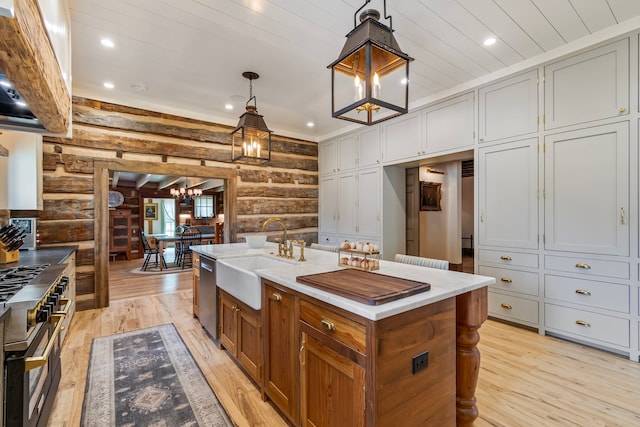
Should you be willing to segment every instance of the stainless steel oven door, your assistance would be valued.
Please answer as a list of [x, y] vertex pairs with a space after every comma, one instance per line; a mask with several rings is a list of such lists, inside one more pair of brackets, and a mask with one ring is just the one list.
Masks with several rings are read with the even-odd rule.
[[52, 321], [56, 323], [47, 325], [47, 330], [35, 345], [35, 352], [29, 357], [25, 358], [25, 372], [28, 377], [28, 417], [30, 421], [35, 414], [38, 418], [47, 397], [53, 399], [55, 396], [47, 396], [47, 392], [43, 393], [44, 388], [49, 386], [48, 379], [52, 370], [56, 369], [59, 358], [60, 347], [58, 337], [61, 330], [66, 313], [64, 312], [58, 312], [52, 316]]

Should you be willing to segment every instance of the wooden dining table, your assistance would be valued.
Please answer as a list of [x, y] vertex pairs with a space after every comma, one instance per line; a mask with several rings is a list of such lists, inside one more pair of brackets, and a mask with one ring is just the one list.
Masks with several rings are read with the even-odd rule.
[[[150, 234], [146, 236], [152, 239], [155, 241], [158, 248], [160, 259], [162, 259], [166, 245], [167, 243], [176, 242], [181, 240], [181, 234], [175, 234], [171, 235], [169, 234]], [[201, 235], [202, 244], [213, 244], [215, 237], [215, 233], [207, 233]], [[163, 264], [164, 263], [160, 262], [160, 269], [163, 270]]]

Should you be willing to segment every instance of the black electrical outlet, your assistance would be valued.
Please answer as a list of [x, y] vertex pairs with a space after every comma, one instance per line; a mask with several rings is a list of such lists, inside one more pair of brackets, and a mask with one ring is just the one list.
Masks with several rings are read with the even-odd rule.
[[429, 353], [430, 352], [426, 351], [422, 353], [417, 355], [412, 358], [412, 374], [415, 374], [420, 371], [427, 368], [428, 367], [429, 359]]

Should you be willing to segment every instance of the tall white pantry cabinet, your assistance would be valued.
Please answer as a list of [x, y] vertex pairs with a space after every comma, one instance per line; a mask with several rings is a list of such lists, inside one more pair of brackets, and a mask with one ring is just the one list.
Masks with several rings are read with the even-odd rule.
[[[624, 355], [638, 362], [640, 354], [640, 327], [639, 148], [639, 31], [630, 35], [611, 40], [486, 84], [381, 124], [381, 140], [367, 147], [379, 154], [377, 172], [383, 174], [386, 167], [456, 152], [473, 149], [475, 162], [475, 271], [479, 274], [495, 277], [497, 282], [489, 288], [489, 316]], [[332, 214], [329, 201], [323, 199], [340, 193], [340, 180], [359, 174], [363, 167], [357, 163], [349, 170], [341, 170], [339, 144], [347, 144], [340, 137], [320, 143], [320, 243], [339, 243], [323, 236], [341, 236], [343, 215]], [[473, 127], [473, 136], [468, 139], [466, 131], [452, 137], [451, 144], [433, 140], [436, 135], [446, 135], [446, 130], [434, 132], [434, 126], [450, 122], [451, 116], [440, 116], [440, 111], [455, 114], [462, 128]], [[354, 132], [355, 148], [342, 150], [345, 164], [350, 164], [348, 153], [362, 152], [365, 144], [360, 134]], [[362, 197], [362, 189], [346, 186], [350, 198]], [[383, 185], [381, 198], [373, 202], [385, 206], [389, 203]], [[477, 120], [470, 119], [468, 106], [473, 104]], [[393, 136], [400, 136], [397, 152], [393, 150]], [[323, 159], [324, 152], [333, 145], [332, 154]], [[329, 171], [323, 165], [327, 158], [332, 166]], [[359, 223], [357, 209], [352, 222]]]

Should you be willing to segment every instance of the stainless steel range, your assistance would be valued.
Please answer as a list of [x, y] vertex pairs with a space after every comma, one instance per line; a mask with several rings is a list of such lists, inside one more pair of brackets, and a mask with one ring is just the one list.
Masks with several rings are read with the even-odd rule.
[[0, 303], [12, 308], [5, 322], [5, 413], [7, 426], [33, 426], [46, 425], [60, 380], [60, 345], [59, 334], [69, 306], [68, 301], [64, 296], [68, 281], [62, 274], [66, 266], [61, 264], [46, 265], [22, 266], [0, 270]]

